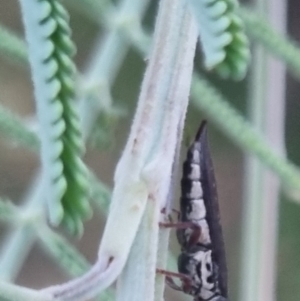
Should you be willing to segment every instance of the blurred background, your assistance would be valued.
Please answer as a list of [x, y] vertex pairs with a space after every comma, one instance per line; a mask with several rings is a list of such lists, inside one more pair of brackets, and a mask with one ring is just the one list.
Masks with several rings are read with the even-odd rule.
[[[231, 300], [238, 300], [237, 287], [240, 279], [240, 261], [242, 233], [242, 220], [244, 173], [244, 153], [224, 135], [213, 123], [209, 123], [209, 137], [218, 185], [218, 189], [228, 262]], [[99, 149], [88, 148], [85, 161], [102, 181], [112, 187], [113, 173], [129, 132], [129, 127], [133, 116], [140, 85], [145, 68], [145, 61], [136, 50], [131, 49], [128, 54], [113, 86], [114, 102], [126, 111], [126, 115], [118, 120], [112, 139], [106, 146]], [[278, 271], [276, 296], [278, 300], [295, 301], [300, 299], [300, 204], [291, 201], [283, 193], [280, 202], [278, 251], [277, 256]], [[2, 136], [0, 142], [0, 195], [9, 199], [18, 204], [22, 203], [38, 169], [39, 159], [34, 153], [24, 148], [17, 147], [7, 138]], [[33, 122], [35, 109], [32, 88], [28, 68], [0, 56], [0, 103], [29, 123]], [[69, 278], [37, 245], [27, 255], [25, 263], [16, 280], [20, 284], [31, 287], [38, 288], [58, 283]], [[84, 12], [81, 8], [70, 1], [64, 1], [70, 13], [74, 40], [77, 46], [76, 62], [79, 70], [84, 73], [92, 49], [103, 29]], [[300, 86], [296, 79], [287, 74], [285, 139], [288, 158], [298, 166], [300, 162], [300, 138], [299, 134], [300, 122]], [[90, 262], [95, 262], [98, 245], [106, 217], [95, 211], [93, 218], [86, 222], [84, 236], [80, 240], [69, 237]], [[248, 78], [241, 82], [221, 80], [208, 73], [208, 77], [241, 113], [247, 114], [247, 97], [249, 90]], [[0, 22], [18, 35], [23, 37], [23, 30], [18, 1], [0, 1]], [[287, 33], [296, 41], [300, 41], [300, 2], [295, 0], [288, 1]], [[202, 119], [208, 117], [190, 104], [186, 123], [186, 131], [181, 153], [186, 153], [187, 141], [193, 137]], [[152, 1], [144, 21], [145, 28], [150, 32], [152, 31], [158, 1]], [[180, 293], [168, 291], [169, 300], [181, 300]], [[175, 253], [180, 252], [174, 234], [171, 241], [171, 247]], [[201, 69], [201, 56], [199, 48], [195, 60], [196, 67]], [[1, 240], [8, 233], [5, 225], [1, 224]], [[179, 189], [180, 175], [178, 175], [178, 182], [177, 193]]]

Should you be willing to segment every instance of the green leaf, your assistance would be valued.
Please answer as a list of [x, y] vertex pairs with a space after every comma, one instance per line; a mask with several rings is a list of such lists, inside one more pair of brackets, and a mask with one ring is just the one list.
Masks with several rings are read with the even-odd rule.
[[42, 165], [46, 180], [45, 194], [47, 202], [50, 222], [54, 225], [62, 223], [67, 226], [70, 231], [77, 234], [81, 234], [83, 230], [82, 220], [91, 216], [91, 210], [88, 200], [88, 192], [87, 171], [81, 159], [84, 149], [83, 141], [79, 127], [79, 119], [74, 99], [75, 93], [75, 86], [74, 79], [76, 69], [72, 59], [75, 52], [75, 47], [70, 37], [69, 15], [58, 0], [21, 0], [27, 42], [29, 46], [30, 60], [34, 85], [40, 131]]
[[238, 80], [243, 78], [246, 74], [250, 56], [249, 45], [248, 40], [244, 32], [243, 23], [240, 17], [236, 14], [236, 10], [238, 3], [234, 0], [189, 0], [190, 5], [198, 24], [200, 39], [204, 55], [204, 63], [207, 70], [215, 70], [222, 78], [230, 78]]

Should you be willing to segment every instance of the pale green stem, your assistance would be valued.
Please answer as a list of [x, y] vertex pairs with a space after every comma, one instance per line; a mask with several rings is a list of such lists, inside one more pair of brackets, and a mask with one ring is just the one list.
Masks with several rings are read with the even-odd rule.
[[110, 25], [112, 17], [113, 13], [114, 15], [115, 8], [114, 4], [109, 0], [100, 0], [102, 1], [89, 0], [75, 1], [71, 0], [66, 2], [70, 5], [80, 13], [86, 16], [97, 24], [106, 27], [107, 30], [109, 30]]
[[[243, 239], [242, 266], [240, 300], [247, 301], [271, 301], [275, 299], [276, 283], [277, 228], [278, 218], [278, 206], [280, 191], [280, 184], [278, 178], [264, 167], [256, 158], [248, 157], [246, 161], [246, 175], [245, 190], [244, 221], [242, 237]], [[269, 57], [266, 52], [260, 46], [256, 46], [254, 58], [252, 81], [252, 88], [251, 119], [253, 123], [263, 134], [279, 155], [284, 156], [284, 129], [285, 107], [285, 69], [281, 63]], [[286, 4], [281, 1], [269, 2], [267, 9], [268, 2], [262, 1], [259, 6], [261, 11], [268, 15], [276, 28], [280, 31], [285, 31], [285, 22]]]
[[[0, 253], [0, 279], [11, 281], [17, 276], [36, 238], [36, 233], [37, 227], [25, 221], [18, 223], [12, 220], [13, 223], [16, 227], [3, 243], [3, 247]], [[32, 190], [24, 202], [24, 206], [21, 209], [24, 214], [30, 216], [35, 214], [36, 210], [42, 209], [41, 199], [42, 191], [42, 182], [41, 179], [33, 181], [32, 187], [33, 191]], [[110, 191], [103, 183], [99, 182], [95, 176], [91, 173], [89, 174], [92, 188], [91, 194], [93, 199], [97, 206], [101, 208], [102, 211], [106, 212], [107, 210], [110, 198]], [[65, 254], [72, 263], [72, 258], [64, 252], [60, 253], [58, 248], [52, 248], [51, 251], [54, 256], [57, 260], [62, 259], [61, 254]], [[58, 262], [70, 276], [80, 275], [83, 271], [74, 272], [63, 262]], [[45, 232], [41, 242], [47, 245], [52, 242], [51, 237], [45, 237], [49, 232]]]
[[[0, 258], [0, 279], [6, 281], [10, 282], [14, 280], [17, 276], [32, 247], [33, 242], [34, 243], [36, 236], [31, 226], [27, 226], [18, 227], [12, 234], [2, 241], [4, 247], [1, 251]], [[22, 250], [22, 252], [19, 251]]]
[[[111, 109], [112, 103], [112, 98], [110, 93], [111, 87], [117, 75], [126, 55], [129, 51], [130, 43], [127, 36], [123, 32], [128, 26], [139, 29], [141, 20], [149, 4], [149, 0], [145, 1], [137, 0], [123, 0], [113, 14], [110, 6], [111, 13], [110, 15], [112, 20], [109, 21], [115, 25], [109, 27], [110, 31], [103, 37], [101, 33], [92, 52], [91, 59], [82, 79], [83, 83], [83, 89], [86, 90], [86, 95], [81, 99], [80, 104], [81, 120], [84, 138], [86, 139], [91, 131], [94, 124], [101, 110], [107, 110]], [[89, 97], [88, 89], [91, 89], [91, 93], [96, 92], [99, 97]]]
[[11, 31], [0, 24], [0, 52], [10, 59], [10, 61], [15, 63], [17, 62], [26, 65], [28, 64], [28, 60], [27, 55], [28, 55], [26, 46], [23, 40], [13, 34]]
[[0, 281], [0, 300], [3, 301], [21, 301], [19, 300], [26, 301], [49, 301], [53, 300], [50, 296], [44, 293], [40, 293], [40, 292], [35, 290], [26, 288], [16, 285]]
[[[157, 252], [157, 268], [164, 270], [176, 271], [178, 270], [177, 263], [177, 259], [175, 255], [168, 251], [169, 247], [170, 229], [166, 228], [160, 228], [159, 235], [159, 248]], [[180, 159], [180, 152], [183, 133], [185, 120], [185, 116], [182, 116], [181, 121], [179, 125], [178, 132], [178, 138], [176, 147], [175, 158], [173, 163], [172, 172], [172, 177], [169, 190], [168, 197], [168, 201], [169, 207], [166, 208], [166, 213], [165, 217], [167, 221], [167, 217], [172, 211], [174, 200], [174, 191], [178, 181], [177, 177], [179, 169]], [[158, 301], [163, 301], [163, 293], [165, 289], [165, 280], [163, 275], [157, 274], [156, 277], [155, 300]], [[190, 296], [185, 294], [182, 296], [182, 300], [190, 300]]]
[[286, 64], [287, 70], [293, 74], [296, 78], [300, 79], [300, 50], [298, 44], [289, 37], [286, 33], [282, 33], [276, 26], [271, 26], [271, 22], [267, 22], [267, 20], [263, 18], [256, 12], [252, 10], [244, 8], [239, 9], [239, 14], [243, 20], [245, 24], [245, 28], [250, 37], [256, 42], [260, 44], [272, 55], [277, 58], [281, 61]]
[[[3, 246], [0, 253], [0, 279], [7, 281], [11, 281], [14, 280], [22, 266], [24, 261], [29, 253], [34, 242], [36, 237], [34, 228], [30, 223], [26, 224], [19, 223], [21, 224], [14, 223], [16, 228], [7, 237], [2, 244]], [[42, 205], [42, 200], [41, 198], [43, 194], [42, 184], [42, 180], [41, 179], [37, 180], [34, 180], [32, 187], [32, 191], [30, 191], [25, 201], [25, 206], [21, 209], [24, 215], [35, 214], [36, 210], [41, 209]]]
[[37, 150], [39, 146], [39, 140], [35, 133], [31, 132], [26, 125], [17, 116], [13, 114], [7, 109], [3, 106], [0, 106], [0, 128], [3, 133], [12, 139], [14, 144], [20, 145], [24, 145], [28, 148], [32, 150]]
[[[89, 262], [63, 237], [54, 232], [42, 223], [39, 225], [38, 230], [39, 241], [44, 249], [46, 253], [50, 254], [58, 263], [63, 269], [67, 271], [70, 276], [75, 277], [79, 276], [85, 273], [91, 266]], [[108, 301], [113, 299], [112, 289], [108, 289], [110, 290], [102, 291], [98, 298], [100, 300], [104, 300]]]
[[[196, 28], [193, 20], [188, 12], [186, 7], [179, 2], [173, 0], [169, 1], [167, 0], [160, 3], [155, 32], [153, 51], [150, 56], [149, 69], [153, 65], [150, 63], [154, 61], [153, 74], [156, 74], [148, 88], [143, 86], [146, 91], [151, 91], [154, 87], [162, 85], [167, 88], [168, 97], [175, 100], [173, 102], [180, 102], [180, 98], [187, 97], [189, 89], [189, 79], [191, 78], [195, 44], [196, 40]], [[169, 231], [161, 231], [160, 238], [164, 237], [164, 241], [159, 241], [163, 245], [158, 244], [157, 219], [160, 204], [153, 200], [149, 200], [146, 209], [125, 267], [118, 282], [118, 291], [117, 300], [153, 300], [154, 296], [157, 301], [163, 299], [164, 278], [159, 276], [156, 279], [155, 296], [153, 290], [153, 273], [156, 266], [164, 269], [167, 256]], [[175, 128], [177, 139], [177, 148], [183, 127], [183, 116]], [[164, 64], [164, 76], [159, 79], [159, 70], [162, 69], [161, 64]], [[180, 111], [185, 117], [186, 103]], [[181, 89], [177, 88], [188, 80], [188, 83]], [[165, 110], [176, 110], [173, 107]], [[170, 70], [171, 65], [171, 76], [169, 75]], [[165, 258], [165, 262], [161, 261]]]
[[[87, 17], [91, 19], [98, 24], [104, 27], [109, 31], [111, 30], [115, 30], [116, 26], [115, 20], [116, 12], [115, 7], [110, 0], [100, 1], [97, 2], [93, 0], [84, 0], [82, 1], [70, 1], [70, 5], [77, 9], [78, 13], [84, 13]], [[134, 22], [130, 22], [122, 24], [121, 23], [119, 28], [127, 41], [129, 40], [131, 45], [132, 43], [136, 49], [141, 52], [147, 52], [149, 48], [149, 37], [145, 35], [144, 31], [142, 30], [140, 22], [143, 19], [139, 17], [138, 23]], [[128, 6], [128, 12], [140, 12], [140, 16], [143, 16], [142, 12], [146, 1], [141, 1], [139, 2], [134, 0], [133, 5]]]

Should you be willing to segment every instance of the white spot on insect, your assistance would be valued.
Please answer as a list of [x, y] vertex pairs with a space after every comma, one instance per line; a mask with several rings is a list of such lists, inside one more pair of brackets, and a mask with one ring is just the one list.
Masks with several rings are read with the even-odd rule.
[[228, 299], [222, 296], [220, 296], [219, 294], [215, 296], [210, 299], [210, 301], [228, 301]]
[[204, 201], [203, 199], [194, 199], [189, 202], [191, 207], [190, 211], [187, 215], [188, 219], [193, 222], [196, 221], [196, 222], [206, 217], [206, 210], [205, 206]]
[[207, 221], [204, 219], [196, 222], [200, 226], [201, 230], [201, 234], [199, 240], [200, 243], [206, 245], [210, 243], [211, 243], [210, 233]]
[[203, 250], [199, 251], [195, 254], [195, 258], [200, 264], [200, 275], [202, 285], [200, 294], [202, 299], [208, 299], [214, 295], [216, 293], [214, 289], [215, 284], [211, 279], [211, 278], [213, 274], [213, 269], [212, 254], [211, 256], [212, 251], [211, 250], [207, 251], [201, 251]]
[[192, 151], [192, 162], [195, 163], [200, 164], [200, 152], [196, 149], [194, 148]]
[[190, 174], [188, 176], [189, 179], [192, 180], [200, 180], [201, 172], [200, 173], [200, 168], [199, 164], [192, 163], [191, 165], [190, 163], [190, 169], [191, 167]]
[[200, 181], [192, 181], [191, 189], [188, 195], [189, 198], [192, 199], [199, 199], [203, 197], [203, 192], [202, 187]]
[[203, 300], [209, 300], [207, 299], [212, 300], [210, 299], [214, 294], [215, 296], [215, 290], [213, 290], [213, 291], [206, 288], [205, 288], [204, 284], [201, 289], [200, 295]]

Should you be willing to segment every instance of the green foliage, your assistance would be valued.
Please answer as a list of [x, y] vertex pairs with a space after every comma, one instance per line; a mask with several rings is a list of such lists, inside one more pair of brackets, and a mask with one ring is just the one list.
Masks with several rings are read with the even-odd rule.
[[6, 56], [10, 59], [14, 61], [16, 61], [16, 60], [22, 64], [27, 63], [27, 52], [25, 44], [20, 38], [15, 36], [10, 30], [0, 25], [0, 40], [3, 41], [0, 45], [0, 51], [2, 55]]
[[200, 39], [204, 55], [206, 70], [215, 70], [222, 78], [231, 78], [239, 80], [245, 77], [250, 56], [249, 45], [247, 37], [244, 32], [243, 20], [236, 14], [238, 3], [234, 0], [189, 0], [193, 12], [196, 17], [200, 34]]
[[41, 143], [41, 154], [45, 178], [46, 196], [51, 224], [57, 225], [62, 221], [69, 231], [80, 235], [83, 231], [82, 219], [91, 216], [91, 210], [88, 200], [88, 186], [85, 167], [81, 159], [84, 149], [79, 123], [79, 118], [74, 100], [75, 96], [75, 84], [74, 80], [75, 68], [72, 58], [75, 52], [75, 47], [70, 38], [71, 32], [69, 25], [69, 16], [61, 4], [56, 0], [31, 1], [21, 1], [27, 39], [30, 51], [30, 58], [37, 105], [37, 114], [39, 119]]
[[285, 63], [290, 72], [295, 75], [299, 79], [300, 77], [300, 52], [299, 45], [294, 41], [287, 36], [280, 35], [272, 28], [270, 24], [266, 23], [264, 19], [259, 16], [248, 9], [243, 8], [239, 10], [239, 16], [243, 19], [245, 26], [246, 31], [252, 38], [260, 43], [273, 55]]

